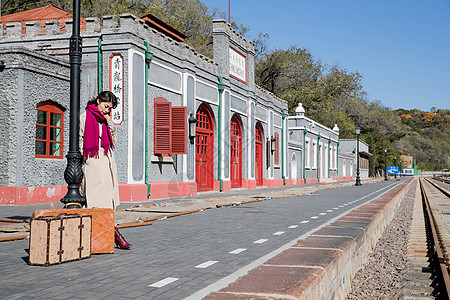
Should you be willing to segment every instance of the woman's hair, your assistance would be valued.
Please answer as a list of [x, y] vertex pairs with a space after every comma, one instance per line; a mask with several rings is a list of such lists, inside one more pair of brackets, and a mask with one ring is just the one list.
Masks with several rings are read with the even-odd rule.
[[103, 91], [95, 97], [88, 101], [87, 105], [94, 104], [98, 105], [97, 104], [97, 99], [101, 102], [110, 102], [112, 103], [112, 107], [114, 110], [117, 106], [118, 102], [116, 97], [112, 92], [108, 91]]

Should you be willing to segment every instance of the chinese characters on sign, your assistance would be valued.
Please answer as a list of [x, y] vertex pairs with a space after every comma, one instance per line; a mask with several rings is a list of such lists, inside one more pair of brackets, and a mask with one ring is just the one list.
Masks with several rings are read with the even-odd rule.
[[111, 90], [117, 98], [118, 104], [116, 108], [112, 110], [112, 120], [115, 125], [120, 125], [123, 121], [123, 89], [124, 85], [123, 72], [124, 68], [123, 64], [124, 60], [122, 55], [118, 53], [113, 53], [109, 60], [109, 74], [110, 88]]
[[231, 46], [229, 49], [229, 62], [230, 68], [229, 72], [230, 76], [231, 76], [245, 83], [247, 83], [247, 64], [246, 57], [242, 54], [233, 48]]

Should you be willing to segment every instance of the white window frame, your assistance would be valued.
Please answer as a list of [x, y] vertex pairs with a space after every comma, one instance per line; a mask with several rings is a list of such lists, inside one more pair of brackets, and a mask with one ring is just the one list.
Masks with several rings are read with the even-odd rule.
[[313, 140], [312, 143], [312, 154], [313, 158], [312, 159], [313, 163], [312, 165], [312, 169], [317, 169], [317, 140]]
[[311, 169], [311, 149], [310, 144], [311, 146], [311, 142], [310, 138], [305, 138], [305, 168]]
[[337, 148], [335, 145], [333, 148], [333, 169], [336, 170], [337, 168]]

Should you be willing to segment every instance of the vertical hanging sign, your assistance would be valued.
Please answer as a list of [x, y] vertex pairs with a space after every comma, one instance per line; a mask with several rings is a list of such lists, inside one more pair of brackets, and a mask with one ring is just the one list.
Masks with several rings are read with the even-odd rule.
[[117, 97], [118, 103], [117, 107], [112, 110], [112, 120], [114, 125], [119, 125], [123, 122], [124, 110], [123, 96], [124, 80], [124, 67], [123, 63], [124, 61], [123, 56], [119, 53], [113, 53], [109, 59], [109, 83], [110, 91]]

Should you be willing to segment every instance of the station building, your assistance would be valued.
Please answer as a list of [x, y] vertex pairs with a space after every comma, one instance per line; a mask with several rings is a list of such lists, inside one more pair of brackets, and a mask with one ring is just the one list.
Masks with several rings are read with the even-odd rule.
[[[123, 14], [118, 17], [86, 18], [83, 33], [83, 52], [81, 70], [81, 113], [88, 101], [103, 90], [110, 90], [119, 98], [119, 105], [113, 112], [113, 121], [119, 137], [115, 150], [118, 169], [120, 198], [123, 203], [193, 195], [205, 191], [228, 191], [234, 188], [254, 189], [260, 186], [272, 187], [295, 184], [327, 181], [352, 178], [351, 174], [339, 170], [340, 165], [349, 166], [353, 157], [339, 155], [339, 133], [337, 127], [330, 129], [304, 116], [301, 105], [296, 116], [287, 116], [287, 102], [255, 85], [255, 51], [253, 43], [241, 36], [224, 20], [213, 20], [213, 45], [214, 59], [205, 57], [183, 42], [185, 35], [150, 15], [139, 18], [130, 14]], [[25, 30], [20, 22], [2, 24], [3, 34], [0, 39], [0, 135], [5, 142], [1, 144], [0, 204], [33, 204], [59, 201], [67, 192], [63, 174], [67, 163], [64, 155], [68, 150], [70, 68], [68, 50], [73, 20], [65, 19], [63, 28], [58, 20], [36, 21], [25, 22]]]
[[[343, 169], [343, 173], [342, 176], [355, 177], [357, 170], [357, 148], [358, 139], [340, 139], [340, 155], [352, 158], [349, 166], [348, 164], [349, 162], [345, 161], [346, 165]], [[359, 160], [360, 178], [369, 178], [369, 160], [372, 155], [369, 151], [369, 145], [365, 142], [359, 139]]]

